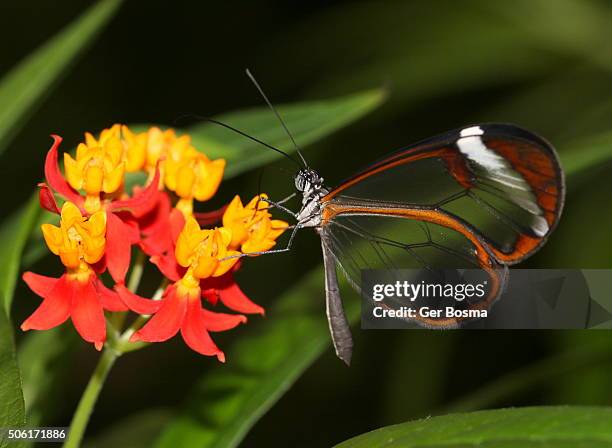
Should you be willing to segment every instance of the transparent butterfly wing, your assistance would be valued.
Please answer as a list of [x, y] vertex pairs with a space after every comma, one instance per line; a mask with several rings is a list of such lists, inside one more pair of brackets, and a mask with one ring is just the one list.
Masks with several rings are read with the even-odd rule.
[[534, 134], [512, 125], [490, 124], [467, 127], [433, 138], [392, 154], [349, 179], [330, 192], [322, 201], [340, 204], [376, 207], [382, 204], [387, 207], [428, 209], [443, 212], [457, 219], [484, 239], [491, 253], [502, 263], [511, 264], [521, 261], [540, 247], [558, 222], [563, 205], [564, 193], [564, 179], [555, 151], [549, 144]]
[[[366, 298], [372, 300], [371, 291], [362, 290], [362, 275], [364, 271], [378, 270], [386, 273], [386, 282], [391, 283], [400, 280], [420, 281], [424, 275], [434, 279], [439, 275], [440, 269], [465, 270], [480, 270], [482, 279], [490, 282], [491, 288], [488, 295], [477, 301], [467, 301], [460, 304], [450, 301], [446, 303], [438, 301], [437, 306], [451, 305], [459, 308], [474, 309], [488, 309], [503, 290], [508, 269], [486, 253], [481, 243], [472, 241], [462, 233], [441, 225], [395, 216], [387, 216], [379, 214], [346, 214], [337, 215], [321, 228], [320, 234], [324, 244], [333, 255], [339, 268], [352, 286]], [[416, 319], [423, 325], [434, 327], [453, 327], [458, 325], [462, 319]], [[407, 304], [401, 300], [393, 301], [386, 300], [383, 306], [397, 308]]]

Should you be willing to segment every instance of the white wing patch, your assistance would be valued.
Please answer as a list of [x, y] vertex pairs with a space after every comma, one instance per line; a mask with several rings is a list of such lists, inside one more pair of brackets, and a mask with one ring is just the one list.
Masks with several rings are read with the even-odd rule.
[[541, 215], [538, 215], [534, 217], [534, 222], [533, 222], [531, 227], [534, 232], [538, 237], [542, 237], [546, 235], [549, 231], [549, 227], [548, 223], [545, 218]]
[[481, 126], [473, 126], [471, 127], [465, 128], [461, 130], [460, 135], [462, 137], [475, 136], [479, 136], [484, 134], [484, 131], [479, 127]]
[[[485, 132], [478, 126], [471, 126], [460, 131], [460, 137], [456, 144], [460, 151], [471, 161], [484, 169], [479, 175], [483, 176], [497, 184], [502, 184], [508, 191], [508, 199], [534, 216], [531, 227], [535, 234], [540, 237], [546, 235], [549, 230], [549, 226], [538, 203], [529, 185], [521, 175], [511, 165], [507, 160], [486, 146], [481, 137]], [[515, 194], [512, 194], [511, 190], [515, 190]]]
[[[469, 159], [490, 170], [495, 172], [499, 172], [510, 167], [504, 158], [499, 155], [485, 146], [480, 136], [471, 135], [469, 136], [464, 136], [457, 141], [457, 144], [461, 152], [466, 155]], [[463, 134], [464, 131], [460, 132]]]

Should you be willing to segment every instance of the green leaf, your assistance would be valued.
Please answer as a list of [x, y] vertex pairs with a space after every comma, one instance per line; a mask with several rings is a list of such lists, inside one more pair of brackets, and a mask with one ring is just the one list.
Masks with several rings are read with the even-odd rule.
[[27, 333], [20, 344], [18, 352], [18, 358], [22, 373], [23, 393], [25, 401], [28, 426], [38, 426], [42, 423], [52, 421], [58, 408], [57, 404], [64, 399], [70, 363], [67, 362], [81, 345], [81, 341], [74, 330], [65, 325], [45, 331], [31, 331]]
[[21, 255], [36, 223], [40, 213], [38, 198], [36, 193], [21, 209], [9, 217], [0, 230], [0, 247], [2, 247], [4, 255], [0, 259], [0, 289], [3, 295], [3, 307], [7, 315], [10, 313], [10, 308], [20, 267]]
[[532, 407], [494, 410], [429, 418], [382, 428], [356, 437], [337, 445], [338, 448], [374, 448], [379, 447], [426, 448], [514, 448], [519, 447], [524, 448], [548, 446], [558, 448], [583, 448], [612, 447], [612, 408], [602, 407]]
[[[356, 121], [382, 104], [388, 93], [383, 89], [372, 89], [344, 96], [322, 100], [283, 104], [275, 106], [300, 148], [313, 143]], [[179, 130], [180, 133], [186, 133], [191, 136], [194, 147], [206, 154], [210, 159], [221, 158], [226, 159], [225, 180], [283, 158], [284, 156], [226, 128], [209, 122], [204, 122]], [[295, 153], [295, 149], [289, 137], [272, 111], [266, 106], [250, 109], [240, 110], [216, 116], [214, 118], [289, 154]], [[136, 124], [128, 126], [135, 131], [144, 131], [151, 125]]]
[[[0, 428], [22, 426], [25, 422], [25, 408], [21, 385], [21, 379], [16, 357], [12, 326], [4, 309], [0, 307]], [[0, 447], [8, 446], [9, 442], [4, 439], [4, 435], [0, 435]], [[11, 446], [16, 446], [11, 443]]]
[[[0, 259], [0, 298], [2, 299], [0, 309], [0, 427], [13, 427], [25, 424], [25, 409], [20, 372], [18, 367], [13, 335], [13, 330], [9, 317], [10, 309], [20, 265], [21, 254], [37, 218], [39, 209], [37, 196], [30, 199], [21, 210], [12, 215], [2, 228], [0, 232], [0, 244], [5, 254]], [[5, 446], [6, 440], [0, 440], [0, 446]]]
[[30, 55], [9, 72], [0, 82], [0, 137], [0, 154], [4, 151], [12, 138], [35, 108], [50, 91], [53, 86], [74, 60], [92, 41], [96, 35], [111, 18], [120, 4], [120, 0], [101, 0], [92, 6], [80, 17]]
[[[330, 344], [328, 331], [323, 309], [322, 286], [322, 269], [315, 269], [307, 275], [292, 289], [281, 297], [272, 308], [268, 309], [264, 321], [250, 324], [227, 353], [227, 365], [222, 368], [214, 369], [202, 378], [190, 394], [185, 410], [166, 427], [156, 446], [160, 448], [182, 446], [215, 447], [236, 447], [252, 426], [291, 386]], [[358, 300], [346, 302], [347, 314], [352, 321], [357, 320], [359, 312]], [[305, 297], [321, 297], [321, 300], [304, 300]], [[346, 368], [339, 361], [338, 368]]]
[[[310, 144], [359, 119], [380, 105], [386, 97], [386, 91], [382, 89], [374, 89], [345, 96], [317, 101], [302, 102], [293, 104], [279, 105], [277, 109], [300, 147]], [[203, 123], [184, 129], [191, 135], [195, 147], [207, 154], [211, 158], [223, 158], [227, 159], [226, 178], [234, 177], [246, 171], [251, 170], [283, 157], [282, 155], [266, 148], [259, 144], [231, 131], [211, 123]], [[256, 108], [224, 114], [215, 118], [288, 153], [296, 152], [291, 142], [278, 120], [268, 107]]]
[[585, 172], [590, 169], [612, 160], [612, 132], [608, 132], [573, 141], [569, 143], [562, 148], [561, 155], [562, 165], [567, 176], [575, 176]]

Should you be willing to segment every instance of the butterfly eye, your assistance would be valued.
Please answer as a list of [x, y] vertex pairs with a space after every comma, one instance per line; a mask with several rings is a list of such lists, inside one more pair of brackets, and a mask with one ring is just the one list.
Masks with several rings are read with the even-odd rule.
[[301, 192], [304, 191], [307, 182], [303, 174], [303, 173], [300, 172], [295, 178], [295, 186], [297, 190]]

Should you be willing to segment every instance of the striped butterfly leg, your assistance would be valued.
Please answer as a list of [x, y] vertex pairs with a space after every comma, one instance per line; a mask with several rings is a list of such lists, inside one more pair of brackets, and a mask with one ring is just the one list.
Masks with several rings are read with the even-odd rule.
[[338, 284], [335, 260], [331, 251], [327, 246], [322, 237], [322, 246], [325, 274], [326, 311], [331, 337], [333, 342], [336, 354], [347, 366], [350, 366], [353, 346], [353, 342], [349, 325], [344, 310]]

